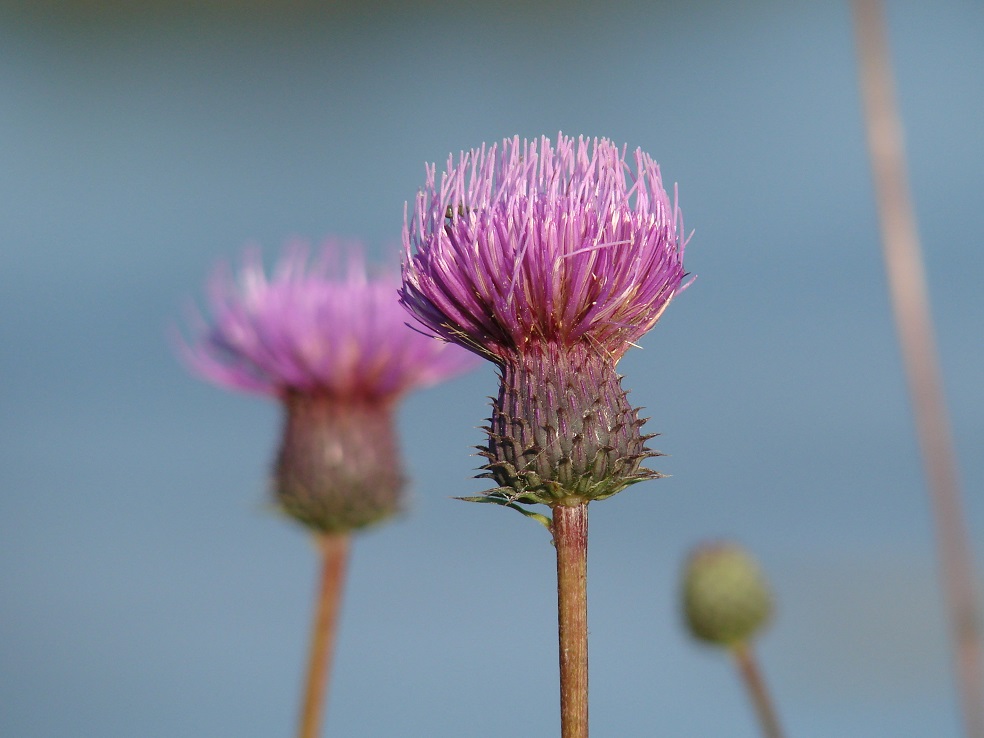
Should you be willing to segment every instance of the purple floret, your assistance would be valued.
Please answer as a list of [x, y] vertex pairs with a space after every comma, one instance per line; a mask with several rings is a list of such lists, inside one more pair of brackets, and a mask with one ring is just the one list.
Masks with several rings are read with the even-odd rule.
[[225, 264], [216, 270], [208, 285], [209, 320], [194, 315], [191, 341], [182, 344], [182, 352], [191, 367], [206, 380], [231, 388], [283, 397], [290, 393], [333, 395], [346, 398], [393, 399], [414, 388], [436, 383], [473, 367], [474, 359], [458, 348], [407, 326], [407, 314], [398, 301], [399, 280], [395, 274], [369, 278], [358, 248], [349, 260], [344, 275], [339, 267], [342, 244], [331, 240], [312, 261], [303, 246], [288, 247], [268, 280], [257, 250], [249, 250], [237, 275]]
[[567, 346], [588, 342], [617, 362], [632, 343], [653, 327], [672, 298], [684, 288], [682, 216], [663, 188], [659, 167], [644, 151], [636, 150], [629, 165], [625, 152], [606, 139], [575, 139], [558, 135], [556, 148], [547, 137], [531, 142], [516, 138], [461, 154], [456, 165], [451, 156], [438, 184], [435, 166], [428, 167], [426, 186], [420, 191], [404, 225], [403, 305], [430, 331], [499, 363], [518, 352], [526, 353], [533, 344]]

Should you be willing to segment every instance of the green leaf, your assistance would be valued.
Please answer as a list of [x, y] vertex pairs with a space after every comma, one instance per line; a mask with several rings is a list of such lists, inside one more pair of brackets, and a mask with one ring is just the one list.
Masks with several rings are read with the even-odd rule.
[[499, 491], [494, 490], [484, 495], [465, 497], [459, 497], [453, 498], [463, 501], [490, 504], [494, 504], [513, 509], [543, 525], [547, 530], [551, 530], [551, 520], [546, 516], [523, 507], [509, 496]]

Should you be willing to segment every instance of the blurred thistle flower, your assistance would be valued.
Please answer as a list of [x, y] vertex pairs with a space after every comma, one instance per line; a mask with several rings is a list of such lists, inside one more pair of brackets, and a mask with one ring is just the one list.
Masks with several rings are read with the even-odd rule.
[[284, 431], [274, 470], [274, 492], [279, 508], [315, 532], [322, 565], [298, 735], [307, 738], [318, 737], [352, 531], [383, 520], [399, 510], [405, 479], [400, 460], [393, 415], [396, 403], [407, 391], [443, 380], [474, 366], [474, 358], [460, 349], [410, 328], [397, 298], [399, 282], [396, 274], [369, 278], [359, 249], [349, 257], [344, 277], [339, 265], [342, 243], [330, 240], [311, 263], [303, 245], [288, 246], [268, 281], [258, 251], [247, 251], [239, 274], [220, 266], [209, 283], [210, 322], [195, 313], [192, 342], [179, 342], [188, 364], [201, 376], [221, 386], [278, 397], [285, 409]]
[[398, 510], [405, 481], [392, 416], [397, 401], [411, 389], [442, 381], [471, 367], [475, 362], [462, 350], [410, 328], [397, 298], [398, 276], [368, 277], [359, 248], [349, 257], [344, 275], [340, 266], [342, 243], [330, 240], [312, 261], [303, 245], [292, 245], [285, 250], [270, 279], [266, 277], [258, 250], [247, 251], [237, 276], [225, 264], [217, 269], [207, 286], [211, 320], [193, 315], [193, 340], [180, 346], [190, 368], [216, 385], [273, 396], [283, 403], [286, 415], [282, 444], [275, 464], [274, 491], [280, 508], [307, 526], [324, 533], [346, 532], [382, 520]]
[[572, 505], [610, 497], [634, 482], [661, 476], [640, 466], [645, 458], [658, 455], [647, 448], [637, 410], [630, 405], [614, 367], [630, 346], [655, 325], [673, 297], [684, 288], [682, 218], [664, 190], [658, 166], [646, 153], [636, 149], [631, 166], [622, 150], [606, 139], [574, 139], [559, 134], [555, 148], [547, 137], [531, 142], [515, 138], [450, 158], [439, 183], [433, 165], [404, 225], [403, 305], [429, 330], [496, 363], [502, 383], [493, 403], [483, 470], [499, 487], [474, 500], [506, 504]]
[[742, 547], [728, 542], [702, 545], [694, 550], [686, 564], [683, 577], [682, 595], [685, 618], [690, 631], [696, 639], [727, 647], [748, 642], [769, 619], [772, 611], [772, 597], [764, 577], [757, 563]]

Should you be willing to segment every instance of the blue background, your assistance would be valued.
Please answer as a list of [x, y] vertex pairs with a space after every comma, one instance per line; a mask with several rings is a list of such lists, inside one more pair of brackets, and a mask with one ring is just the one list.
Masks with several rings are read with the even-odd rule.
[[[694, 543], [719, 537], [738, 539], [759, 557], [778, 594], [778, 618], [760, 642], [761, 659], [790, 737], [945, 737], [959, 735], [926, 494], [889, 309], [858, 99], [851, 17], [846, 3], [548, 2], [341, 3], [324, 12], [299, 4], [116, 5], [44, 2], [0, 7], [0, 734], [7, 736], [279, 736], [293, 732], [316, 570], [309, 539], [265, 508], [265, 479], [280, 427], [275, 403], [222, 391], [188, 376], [166, 338], [216, 262], [259, 242], [271, 259], [289, 236], [362, 238], [380, 258], [396, 249], [404, 204], [423, 182], [424, 163], [506, 136], [602, 135], [650, 152], [678, 187], [691, 242], [686, 265], [698, 278], [620, 366], [634, 402], [646, 408], [668, 478], [638, 486], [591, 508], [590, 608], [593, 729], [598, 736], [757, 736], [741, 687], [725, 655], [693, 644], [680, 626], [676, 596], [680, 565]], [[413, 498], [405, 518], [360, 537], [354, 549], [326, 733], [338, 736], [545, 736], [558, 734], [553, 553], [545, 530], [510, 511], [450, 500], [485, 488], [471, 477], [495, 373], [482, 370], [408, 398], [399, 415]], [[945, 379], [978, 564], [983, 563], [984, 318], [982, 5], [975, 2], [900, 2], [890, 4], [891, 40]]]

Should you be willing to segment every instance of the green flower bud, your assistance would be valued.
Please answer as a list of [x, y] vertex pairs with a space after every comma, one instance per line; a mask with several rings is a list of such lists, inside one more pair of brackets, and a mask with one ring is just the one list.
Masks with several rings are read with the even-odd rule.
[[772, 609], [772, 598], [767, 584], [755, 560], [740, 547], [730, 542], [701, 546], [692, 553], [685, 568], [682, 592], [685, 617], [690, 631], [697, 639], [723, 646], [730, 647], [747, 642], [770, 618]]

